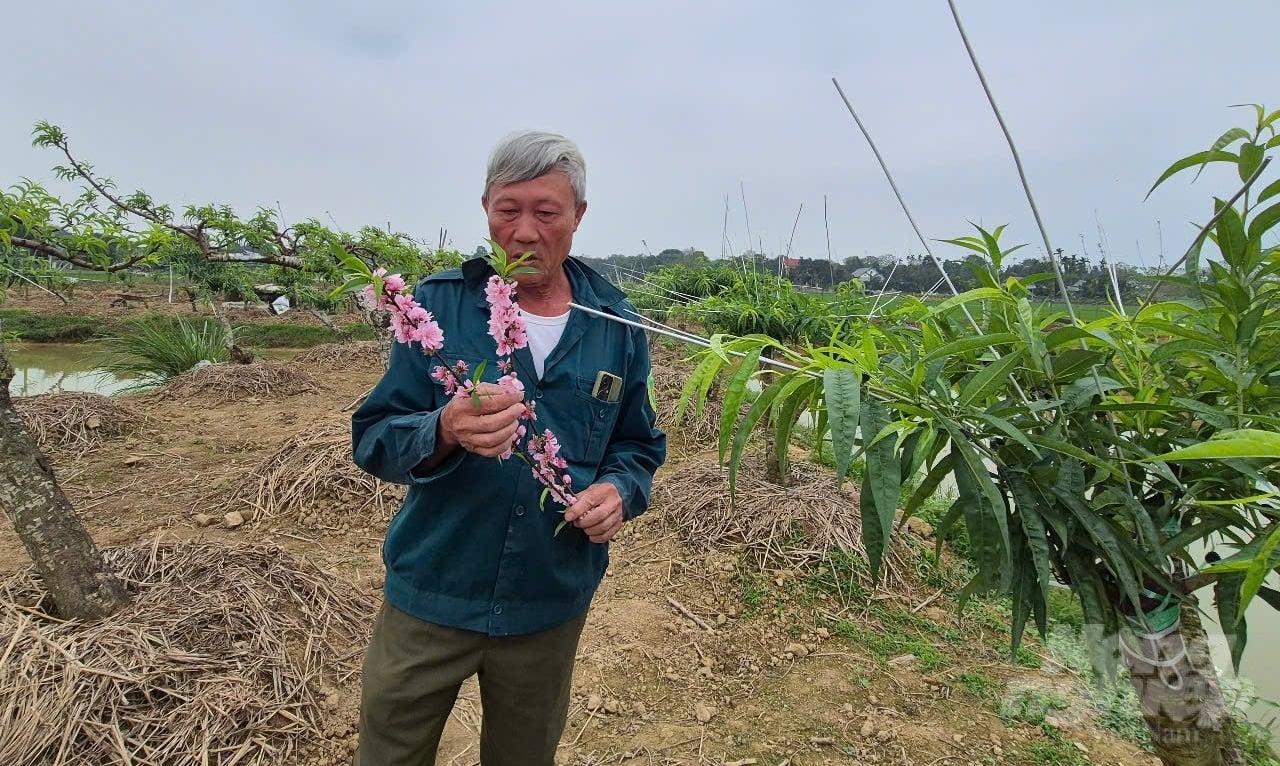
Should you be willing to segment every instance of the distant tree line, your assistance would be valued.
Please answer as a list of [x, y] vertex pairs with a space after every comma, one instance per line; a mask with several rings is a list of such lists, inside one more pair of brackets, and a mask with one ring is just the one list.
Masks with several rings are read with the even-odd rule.
[[[912, 254], [900, 259], [892, 255], [846, 257], [839, 261], [801, 257], [791, 258], [764, 255], [750, 251], [730, 259], [711, 259], [701, 250], [690, 247], [684, 249], [668, 248], [656, 253], [583, 258], [603, 274], [623, 280], [648, 274], [664, 267], [681, 266], [692, 269], [709, 268], [730, 263], [745, 269], [782, 276], [796, 286], [828, 291], [855, 278], [868, 290], [886, 290], [920, 295], [946, 290], [937, 267], [928, 256]], [[1073, 300], [1102, 303], [1114, 298], [1115, 289], [1109, 269], [1085, 256], [1061, 252], [1059, 259], [1063, 280]], [[1143, 297], [1153, 283], [1155, 271], [1122, 264], [1115, 264], [1115, 281], [1123, 300], [1127, 302]], [[980, 286], [974, 269], [982, 266], [977, 256], [943, 260], [943, 266], [958, 290], [964, 291]], [[1035, 274], [1052, 274], [1053, 268], [1049, 258], [1029, 257], [1005, 266], [1001, 276], [1025, 278]], [[1062, 297], [1057, 280], [1044, 280], [1030, 286], [1036, 297], [1053, 300]]]

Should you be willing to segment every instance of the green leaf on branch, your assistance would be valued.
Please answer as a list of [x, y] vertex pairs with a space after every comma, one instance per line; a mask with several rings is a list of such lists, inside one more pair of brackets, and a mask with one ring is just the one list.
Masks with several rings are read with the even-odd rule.
[[[893, 523], [901, 493], [901, 478], [894, 441], [889, 439], [884, 439], [873, 445], [865, 448], [866, 474], [862, 485], [861, 500], [863, 539], [873, 577], [878, 578], [881, 565], [890, 543]], [[882, 404], [870, 398], [861, 402], [860, 427], [864, 443], [874, 434], [880, 433], [891, 421], [890, 411]]]
[[[837, 484], [843, 483], [850, 464], [857, 435], [859, 418], [863, 412], [860, 401], [861, 389], [860, 375], [854, 369], [847, 367], [835, 367], [824, 370], [823, 377], [824, 388], [823, 393], [831, 428], [832, 446], [836, 470]], [[864, 429], [863, 434], [864, 440], [871, 437]]]
[[1150, 458], [1148, 460], [1217, 460], [1241, 458], [1280, 459], [1280, 433], [1250, 429], [1241, 429], [1214, 435], [1210, 440]]

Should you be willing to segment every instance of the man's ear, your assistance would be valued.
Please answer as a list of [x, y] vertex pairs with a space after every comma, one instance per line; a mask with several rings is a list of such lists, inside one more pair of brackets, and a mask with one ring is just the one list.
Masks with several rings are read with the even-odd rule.
[[481, 199], [482, 207], [487, 213], [487, 206], [488, 202], [487, 199], [487, 195], [482, 195]]
[[580, 224], [584, 214], [585, 214], [587, 207], [587, 202], [584, 200], [578, 204], [575, 213], [575, 224], [574, 229], [575, 233]]

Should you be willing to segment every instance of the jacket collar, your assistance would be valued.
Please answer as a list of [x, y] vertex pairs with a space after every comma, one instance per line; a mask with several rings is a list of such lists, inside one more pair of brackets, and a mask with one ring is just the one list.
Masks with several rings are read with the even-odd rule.
[[[609, 309], [625, 299], [626, 294], [580, 260], [571, 256], [567, 258], [563, 266], [569, 280], [574, 301], [585, 306], [598, 310]], [[484, 292], [487, 281], [495, 272], [484, 258], [472, 258], [462, 264], [461, 269], [466, 287], [475, 297], [478, 305], [487, 305]]]

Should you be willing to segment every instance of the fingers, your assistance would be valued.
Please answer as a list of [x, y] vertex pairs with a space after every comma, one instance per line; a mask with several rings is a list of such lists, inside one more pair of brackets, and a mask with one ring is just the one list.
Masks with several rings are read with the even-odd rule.
[[610, 541], [622, 527], [624, 520], [621, 498], [615, 486], [607, 481], [591, 486], [577, 495], [577, 502], [565, 510], [565, 520], [582, 529], [593, 543], [604, 543]]
[[[503, 392], [501, 396], [479, 391], [483, 405], [477, 409], [468, 399], [455, 399], [448, 404], [442, 414], [442, 428], [446, 429], [446, 439], [472, 452], [488, 457], [499, 456], [507, 450], [519, 426], [519, 419], [524, 411], [523, 399], [518, 395], [510, 395]], [[504, 407], [494, 408], [494, 404], [503, 401], [508, 397], [512, 400]]]
[[475, 387], [476, 397], [467, 397], [459, 403], [466, 404], [472, 413], [483, 414], [491, 414], [500, 412], [509, 408], [516, 404], [523, 402], [523, 394], [509, 391], [491, 383], [482, 382]]

